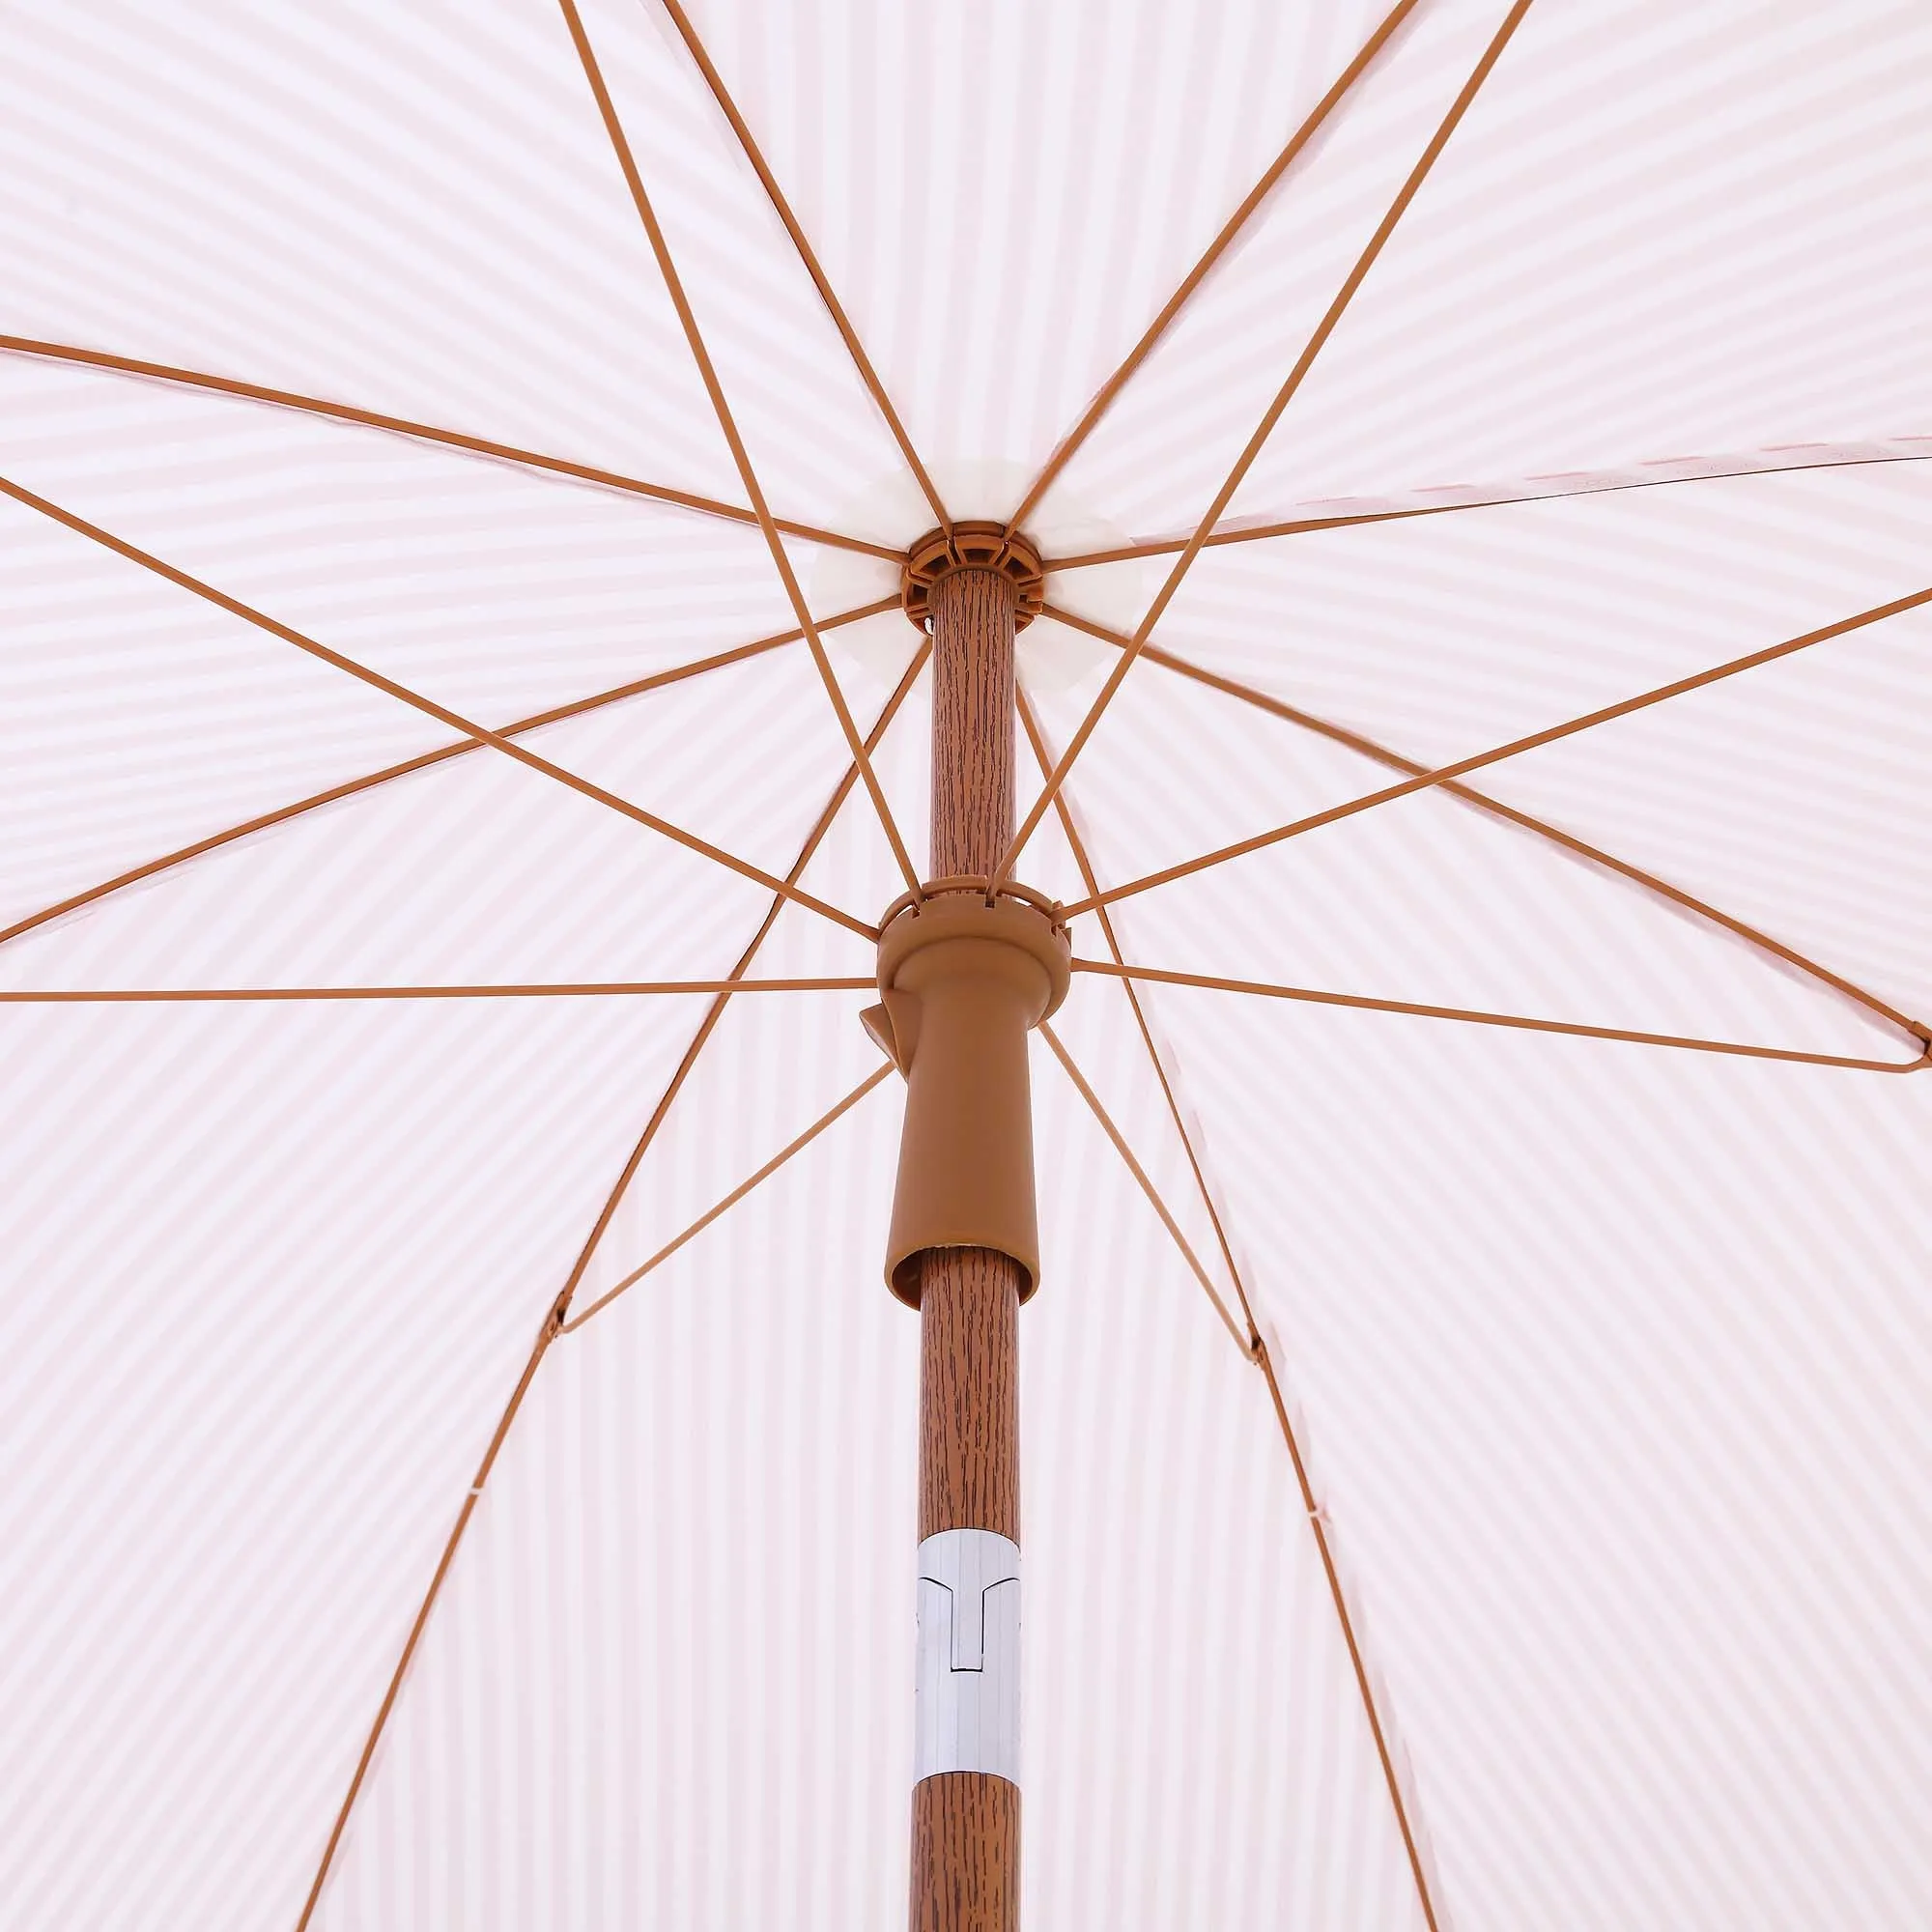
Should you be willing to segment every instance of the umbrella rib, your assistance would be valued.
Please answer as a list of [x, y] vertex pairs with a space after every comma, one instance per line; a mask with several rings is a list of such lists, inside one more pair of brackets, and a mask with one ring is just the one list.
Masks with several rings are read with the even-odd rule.
[[1635, 713], [1932, 603], [1932, 586], [1776, 644], [1434, 770], [1424, 771], [1399, 783], [1358, 797], [1103, 892], [1066, 909], [1066, 917], [1143, 893], [1431, 788]]
[[[1447, 795], [1545, 840], [1596, 867], [1615, 874], [1728, 933], [1839, 994], [1858, 1007], [1908, 1032], [1918, 1032], [1918, 1023], [1873, 993], [1739, 919], [1623, 859], [1473, 787], [1450, 779], [1438, 786]], [[1167, 650], [1151, 645], [1143, 653], [1150, 663], [1259, 709], [1371, 759], [1414, 777], [1430, 768], [1366, 737]], [[1082, 632], [1122, 647], [1125, 637], [1049, 604], [1043, 614]], [[1105, 904], [1094, 907], [1104, 931], [1111, 932]], [[1092, 879], [1084, 879], [1090, 896], [1100, 890]]]
[[[543, 1356], [567, 1318], [572, 1300], [627, 1190], [733, 994], [729, 989], [716, 995], [598, 1214], [546, 1317], [530, 1357], [501, 1417], [458, 1517], [384, 1694], [326, 1846], [296, 1931], [306, 1931], [365, 1777], [440, 1591], [494, 1463]], [[803, 844], [789, 874], [796, 881], [821, 844], [857, 778], [856, 764], [848, 767]], [[870, 745], [879, 743], [915, 685], [930, 654], [930, 642], [923, 644], [883, 707], [868, 736]], [[784, 898], [777, 894], [734, 969], [731, 980], [740, 981], [781, 913]]]
[[1107, 977], [1199, 988], [1278, 1000], [1546, 1034], [1709, 1053], [1733, 1057], [1895, 1074], [1920, 1071], [1932, 1065], [1932, 1040], [1912, 1033], [1909, 1042], [1919, 1051], [1908, 1061], [1888, 1061], [1619, 1028], [1343, 993], [1202, 974], [1075, 958], [1072, 970]]
[[[1708, 482], [1932, 461], [1932, 452], [1903, 452], [1823, 459], [1813, 462], [1762, 463], [1677, 475], [1599, 482], [1573, 489], [1533, 490], [1468, 500], [1332, 514], [1217, 529], [1208, 535], [1203, 548], [1219, 548], [1307, 533], [1447, 515], [1465, 511], [1511, 507]], [[1177, 553], [1189, 541], [1185, 536], [1167, 536], [1094, 552], [1041, 560], [1046, 573], [1065, 572]]]
[[889, 1062], [870, 1074], [781, 1151], [634, 1270], [560, 1326], [560, 1334], [575, 1331], [683, 1248], [869, 1094], [896, 1068]]
[[1304, 1511], [1313, 1533], [1399, 1828], [1429, 1932], [1440, 1932], [1429, 1882], [1352, 1617], [1350, 1612], [1323, 1515], [1316, 1497], [1264, 1337], [1257, 1339], [1257, 1359], [1266, 1380], [1274, 1411], [1292, 1462]]
[[[732, 994], [728, 991], [718, 993], [653, 1109], [642, 1132], [565, 1285], [560, 1306], [566, 1309], [615, 1211], [668, 1113], [691, 1076]], [[803, 844], [787, 877], [796, 882], [822, 843], [857, 779], [856, 763], [849, 764]], [[931, 654], [928, 640], [920, 647], [868, 733], [868, 747], [877, 747], [914, 688]], [[775, 924], [784, 902], [776, 895], [733, 969], [732, 980], [743, 979]]]
[[[472, 736], [360, 777], [222, 830], [55, 902], [0, 930], [0, 946], [84, 906], [268, 828], [486, 747]], [[748, 643], [554, 707], [503, 726], [500, 736], [514, 737], [643, 695], [649, 691], [752, 659], [802, 639], [796, 629]], [[895, 596], [823, 619], [820, 630], [828, 630], [900, 608]]]
[[295, 1931], [306, 1932], [377, 1749], [455, 1555], [510, 1429], [558, 1326], [559, 1315], [554, 1308], [547, 1315], [522, 1373], [499, 1418], [456, 1518], [421, 1605], [412, 1623], [329, 1833]]
[[1009, 537], [1021, 526], [1183, 309], [1186, 303], [1264, 202], [1295, 159], [1360, 79], [1419, 1], [1398, 0], [1321, 99], [1312, 108], [1275, 159], [1270, 163], [1123, 360], [1100, 387], [1078, 421], [1055, 448], [1006, 525]]
[[848, 976], [754, 980], [720, 979], [643, 981], [593, 981], [315, 986], [292, 987], [0, 989], [0, 1004], [41, 1005], [282, 1003], [668, 996], [726, 993], [788, 993], [868, 990], [875, 984], [871, 978]]
[[[1238, 1297], [1248, 1330], [1246, 1338], [1236, 1335], [1249, 1358], [1262, 1368], [1292, 1462], [1310, 1527], [1313, 1532], [1427, 1924], [1435, 1932], [1437, 1924], [1429, 1883], [1340, 1576], [1266, 1345], [1257, 1323], [1241, 1273], [1132, 980], [1122, 981]], [[1065, 793], [1056, 802], [1060, 820], [1089, 892], [1096, 890], [1094, 874]], [[1043, 774], [1049, 767], [1043, 737], [1023, 692], [1018, 698], [1023, 723]], [[1121, 949], [1105, 907], [1096, 914], [1111, 954], [1121, 964]]]
[[1042, 1021], [1038, 1029], [1059, 1064], [1094, 1116], [1159, 1218], [1187, 1265], [1208, 1296], [1221, 1321], [1244, 1355], [1251, 1355], [1252, 1343], [1243, 1332], [1170, 1209], [1107, 1110], [1050, 1024]]
[[[1184, 1151], [1247, 1325], [1247, 1335], [1236, 1338], [1252, 1359], [1260, 1336], [1246, 1288], [1203, 1167], [1152, 1035], [1137, 986], [1130, 980], [1122, 982], [1170, 1116]], [[1065, 791], [1054, 801], [1057, 816], [1088, 893], [1098, 891], [1097, 877], [1069, 802]], [[1016, 686], [1016, 702], [1023, 727], [1043, 778], [1052, 767], [1041, 725], [1023, 688]], [[1125, 962], [1108, 909], [1099, 907], [1095, 914], [1110, 955], [1117, 964]]]
[[[1431, 1889], [1354, 1626], [1354, 1622], [1266, 1345], [1255, 1318], [1243, 1278], [1132, 979], [1122, 979], [1122, 984], [1247, 1322], [1247, 1337], [1236, 1336], [1245, 1354], [1263, 1370], [1314, 1536], [1427, 1924], [1432, 1932], [1437, 1927]], [[1055, 801], [1061, 823], [1088, 891], [1097, 891], [1095, 875], [1065, 792]], [[1017, 696], [1022, 721], [1042, 774], [1050, 767], [1043, 736], [1023, 691]], [[1105, 941], [1117, 966], [1123, 959], [1110, 917], [1103, 906], [1096, 913]]]
[[915, 899], [922, 897], [920, 880], [828, 658], [774, 519], [762, 492], [675, 266], [574, 0], [558, 2], [609, 137], [727, 445], [786, 593], [895, 858]]
[[[372, 429], [583, 483], [747, 526], [758, 523], [752, 509], [591, 466], [353, 406], [198, 371], [33, 338], [0, 334], [0, 351], [35, 358], [86, 366], [175, 385], [192, 387]], [[795, 538], [899, 563], [903, 554], [885, 546], [812, 526], [775, 518], [778, 527]]]
[[251, 625], [584, 796], [738, 874], [782, 895], [862, 936], [876, 937], [875, 929], [857, 918], [772, 876], [756, 866], [534, 753], [514, 741], [305, 635], [2, 476], [0, 492]]
[[1350, 270], [1135, 631], [1130, 645], [1111, 672], [1024, 819], [989, 881], [991, 891], [1002, 885], [1184, 579], [1186, 574], [1404, 214], [1526, 14], [1532, 0], [1515, 0]]
[[679, 1], [663, 0], [663, 4], [752, 166], [845, 346], [864, 385], [872, 398], [940, 526], [951, 536], [953, 523], [883, 384], [745, 120]]

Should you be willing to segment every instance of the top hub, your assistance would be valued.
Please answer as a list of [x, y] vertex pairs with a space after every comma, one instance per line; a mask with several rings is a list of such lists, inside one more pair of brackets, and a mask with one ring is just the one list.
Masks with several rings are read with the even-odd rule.
[[1016, 592], [1015, 628], [1023, 629], [1043, 608], [1043, 571], [1037, 551], [1023, 536], [1008, 534], [1003, 525], [992, 522], [957, 522], [949, 536], [943, 528], [934, 530], [911, 546], [901, 569], [901, 604], [910, 621], [923, 631], [928, 626], [930, 590], [942, 578], [960, 568], [997, 571], [1011, 582]]

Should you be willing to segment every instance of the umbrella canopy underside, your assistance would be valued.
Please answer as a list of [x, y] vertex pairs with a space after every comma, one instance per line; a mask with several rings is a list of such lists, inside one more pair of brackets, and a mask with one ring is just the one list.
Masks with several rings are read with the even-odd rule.
[[1043, 1288], [1023, 1315], [1027, 1923], [1064, 1928], [1916, 1926], [1930, 1922], [1932, 1078], [1932, 15], [1910, 0], [1767, 6], [1482, 0], [758, 7], [752, 0], [151, 8], [102, 3], [0, 14], [0, 1416], [2, 1922], [24, 1927], [887, 1927], [905, 1912], [917, 1325], [881, 1284], [902, 1087], [860, 1027], [877, 922], [927, 842], [928, 676], [896, 559], [944, 519], [1013, 520], [1045, 557], [1045, 611], [1019, 638], [1022, 882], [1075, 908], [1073, 993], [1033, 1050]]

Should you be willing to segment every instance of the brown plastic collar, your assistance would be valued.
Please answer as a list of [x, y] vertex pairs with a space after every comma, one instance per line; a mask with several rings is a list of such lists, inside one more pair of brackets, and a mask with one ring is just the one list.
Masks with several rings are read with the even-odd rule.
[[918, 1306], [921, 1253], [947, 1247], [987, 1247], [1011, 1257], [1026, 1273], [1022, 1300], [1034, 1293], [1039, 1277], [1027, 1035], [1064, 1002], [1071, 979], [1069, 935], [1029, 894], [1003, 893], [989, 903], [982, 881], [904, 903], [885, 923], [877, 957], [881, 1003], [863, 1015], [867, 1031], [905, 1075], [909, 1086], [885, 1274], [895, 1296]]
[[[915, 902], [908, 893], [889, 907], [882, 925], [877, 959], [877, 982], [883, 1000], [888, 1000], [907, 960], [924, 949], [956, 939], [990, 941], [1013, 947], [1037, 960], [1046, 976], [1046, 1004], [1028, 1024], [1035, 1027], [1060, 1009], [1069, 989], [1071, 950], [1069, 931], [1054, 920], [1055, 903], [1025, 887], [1004, 886], [993, 902], [986, 901], [982, 880], [933, 880], [923, 887], [923, 902]], [[867, 1031], [903, 1073], [909, 1073], [914, 1040], [895, 1042], [887, 1005], [866, 1009], [862, 1017]]]

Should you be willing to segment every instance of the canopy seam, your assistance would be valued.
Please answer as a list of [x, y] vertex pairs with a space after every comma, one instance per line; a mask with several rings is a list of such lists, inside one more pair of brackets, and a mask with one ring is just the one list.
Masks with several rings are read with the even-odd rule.
[[[1676, 486], [1932, 461], [1932, 451], [1833, 458], [1807, 463], [1786, 463], [1711, 470], [1699, 473], [1605, 482], [1578, 489], [1533, 491], [1468, 500], [1329, 514], [1270, 523], [1218, 527], [1204, 541], [1204, 550], [1317, 532], [1439, 516], [1465, 511], [1526, 506]], [[1165, 536], [1100, 551], [1041, 559], [1044, 572], [1066, 572], [1175, 553], [1186, 547], [1186, 536]]]

